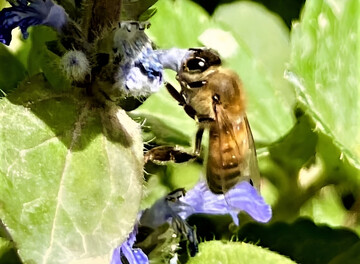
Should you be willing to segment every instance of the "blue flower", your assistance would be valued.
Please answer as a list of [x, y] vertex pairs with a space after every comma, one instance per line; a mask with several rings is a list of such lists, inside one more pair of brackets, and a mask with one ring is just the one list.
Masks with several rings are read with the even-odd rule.
[[181, 217], [185, 219], [191, 215], [196, 213], [213, 214], [230, 214], [232, 217], [235, 224], [239, 226], [238, 214], [241, 210], [247, 213], [256, 221], [266, 223], [272, 218], [272, 211], [270, 206], [266, 204], [263, 198], [251, 184], [245, 181], [239, 183], [231, 189], [224, 195], [224, 194], [217, 195], [211, 192], [205, 181], [200, 181], [194, 188], [187, 192], [186, 196], [181, 199], [182, 202], [191, 206], [192, 207], [181, 207], [185, 209], [179, 213]]
[[116, 76], [115, 77], [116, 80], [115, 87], [121, 90], [125, 95], [138, 96], [145, 96], [158, 91], [163, 81], [163, 67], [157, 55], [153, 50], [151, 41], [144, 32], [144, 29], [148, 27], [148, 23], [134, 22], [125, 22], [127, 21], [121, 23], [114, 36], [114, 50], [116, 50], [115, 57], [121, 58]]
[[15, 27], [20, 27], [23, 37], [26, 39], [28, 36], [27, 27], [34, 25], [46, 25], [54, 28], [59, 31], [66, 24], [68, 17], [64, 9], [50, 0], [34, 0], [30, 1], [26, 0], [16, 0], [11, 2], [12, 7], [8, 8], [5, 8], [0, 11], [0, 42], [4, 44], [9, 45], [12, 39], [11, 32]]
[[144, 253], [141, 249], [136, 248], [132, 248], [136, 240], [137, 228], [137, 224], [136, 224], [133, 230], [129, 235], [127, 240], [119, 247], [114, 250], [111, 262], [110, 264], [121, 264], [125, 263], [136, 264], [145, 264], [149, 263], [148, 257]]
[[190, 55], [191, 51], [188, 49], [170, 48], [172, 49], [165, 49], [155, 50], [156, 55], [157, 55], [159, 60], [163, 66], [164, 68], [174, 70], [172, 71], [179, 72], [180, 68], [183, 60]]
[[205, 181], [200, 181], [196, 186], [185, 194], [184, 189], [178, 189], [172, 192], [163, 198], [159, 199], [152, 207], [140, 213], [139, 220], [130, 236], [128, 240], [115, 250], [111, 264], [119, 264], [123, 262], [114, 262], [114, 259], [119, 260], [121, 255], [121, 249], [129, 255], [122, 253], [127, 259], [130, 264], [147, 263], [148, 259], [144, 253], [138, 249], [132, 249], [134, 243], [138, 224], [153, 228], [156, 228], [167, 222], [175, 224], [180, 232], [185, 235], [193, 246], [193, 252], [197, 253], [197, 240], [195, 231], [187, 224], [186, 220], [190, 215], [198, 213], [213, 214], [230, 214], [235, 224], [239, 225], [238, 214], [241, 211], [245, 211], [254, 219], [259, 222], [268, 222], [272, 216], [272, 211], [270, 206], [266, 204], [264, 200], [254, 187], [249, 183], [244, 181], [239, 183], [231, 189], [225, 194], [216, 195], [210, 191]]

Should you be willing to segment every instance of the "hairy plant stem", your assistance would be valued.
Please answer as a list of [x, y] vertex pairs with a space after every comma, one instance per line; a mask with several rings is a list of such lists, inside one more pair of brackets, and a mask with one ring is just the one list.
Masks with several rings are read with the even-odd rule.
[[87, 41], [90, 43], [94, 42], [100, 34], [105, 31], [120, 21], [121, 12], [122, 4], [122, 0], [89, 0], [86, 4], [84, 11], [85, 12], [82, 27], [83, 31], [86, 35]]

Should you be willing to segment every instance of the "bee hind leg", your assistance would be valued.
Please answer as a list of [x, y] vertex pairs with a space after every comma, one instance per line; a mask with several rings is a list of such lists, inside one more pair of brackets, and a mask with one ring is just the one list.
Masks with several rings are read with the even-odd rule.
[[149, 161], [160, 164], [170, 161], [177, 163], [181, 163], [189, 161], [197, 158], [200, 154], [201, 148], [201, 144], [204, 128], [200, 127], [196, 134], [195, 144], [195, 148], [194, 153], [189, 153], [176, 147], [170, 146], [159, 146], [151, 149], [145, 153], [144, 158], [145, 164]]
[[177, 163], [181, 163], [189, 161], [195, 159], [199, 155], [189, 153], [178, 148], [179, 147], [165, 146], [160, 146], [154, 148], [150, 150], [145, 153], [144, 158], [145, 163], [151, 161], [158, 164], [163, 164], [163, 163], [171, 161]]

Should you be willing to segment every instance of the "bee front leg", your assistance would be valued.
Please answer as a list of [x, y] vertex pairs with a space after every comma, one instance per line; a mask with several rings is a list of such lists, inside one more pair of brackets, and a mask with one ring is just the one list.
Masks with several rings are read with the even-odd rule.
[[166, 83], [165, 85], [170, 95], [178, 102], [180, 106], [183, 106], [184, 110], [191, 118], [195, 119], [196, 113], [195, 109], [186, 103], [186, 102], [183, 96], [176, 90], [174, 86], [173, 87], [170, 83]]

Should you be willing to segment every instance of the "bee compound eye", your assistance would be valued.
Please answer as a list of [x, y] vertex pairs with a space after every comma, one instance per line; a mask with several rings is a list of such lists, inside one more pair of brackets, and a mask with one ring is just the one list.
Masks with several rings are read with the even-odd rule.
[[190, 59], [186, 62], [185, 66], [190, 72], [193, 71], [202, 72], [206, 70], [209, 67], [208, 64], [205, 59], [198, 57]]
[[198, 81], [189, 83], [188, 82], [188, 86], [191, 88], [200, 88], [204, 86], [207, 82], [205, 81]]

